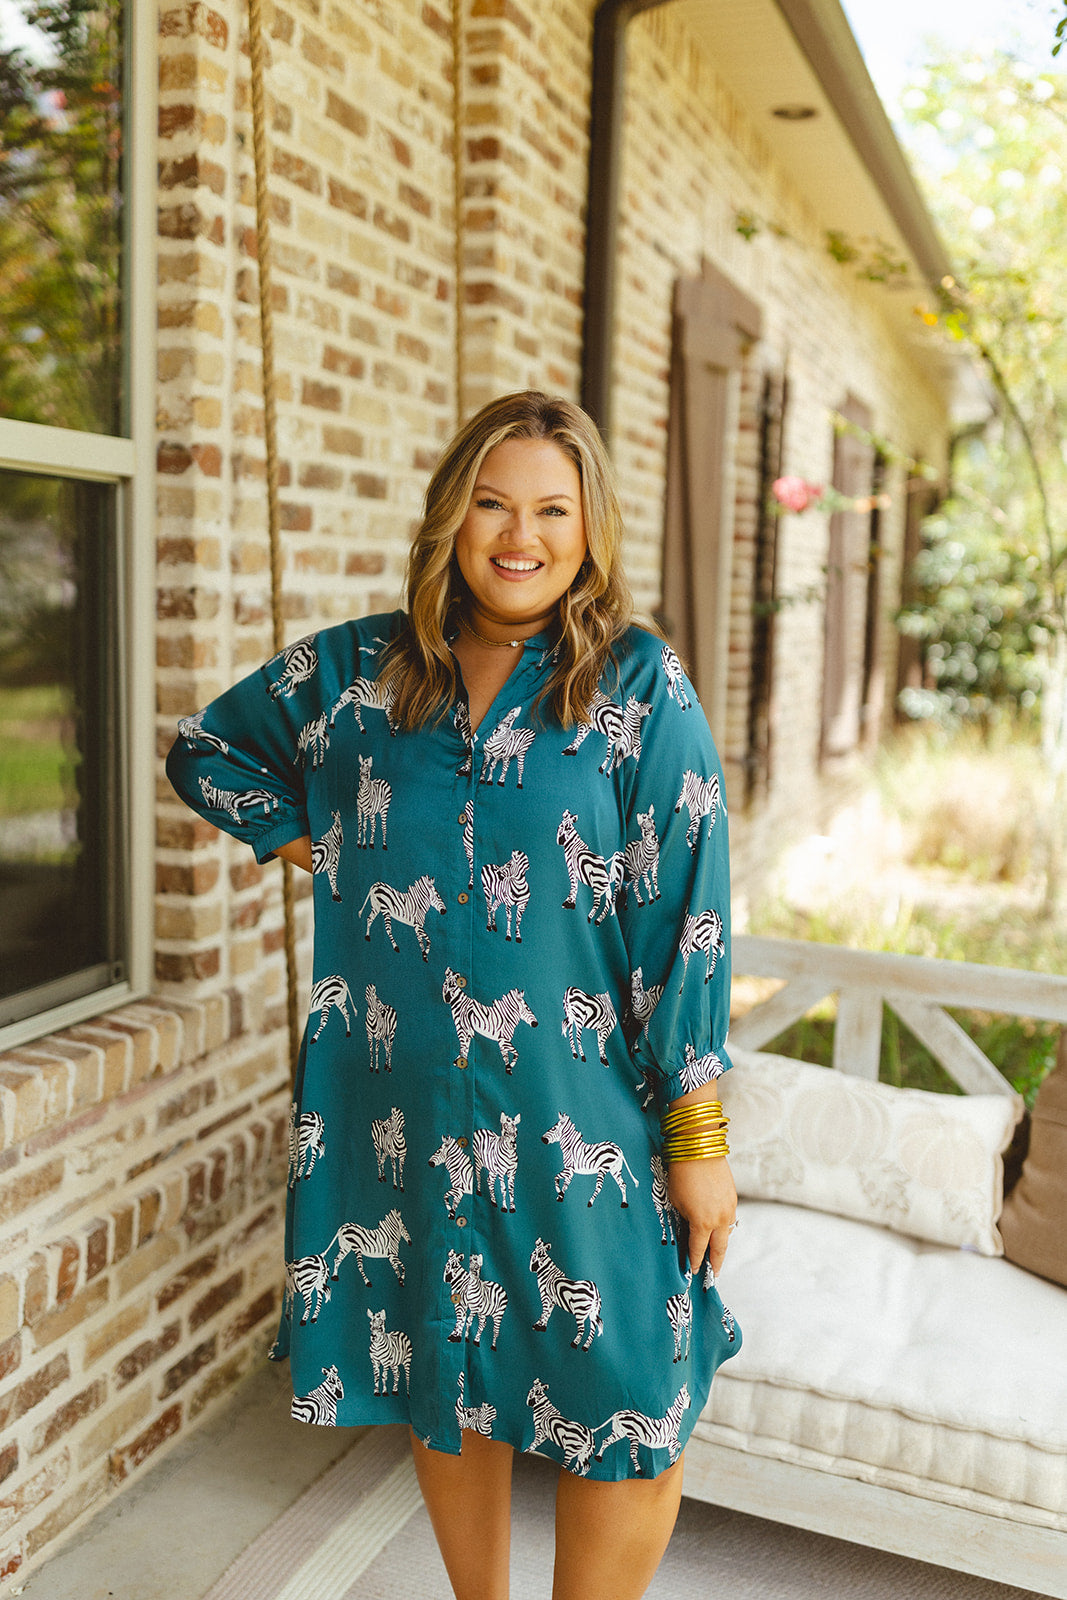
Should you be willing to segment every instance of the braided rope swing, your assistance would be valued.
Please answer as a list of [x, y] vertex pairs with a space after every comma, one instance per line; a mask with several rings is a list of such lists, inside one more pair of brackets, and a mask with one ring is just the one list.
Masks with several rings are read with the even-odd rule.
[[[282, 606], [282, 569], [278, 509], [279, 464], [277, 450], [275, 370], [271, 280], [271, 247], [264, 83], [264, 54], [260, 0], [248, 0], [248, 14], [256, 210], [256, 227], [268, 524], [270, 557], [271, 603], [274, 653], [280, 652], [284, 645]], [[301, 1035], [298, 1005], [293, 865], [283, 858], [283, 904], [287, 994], [290, 1091], [293, 1087]]]

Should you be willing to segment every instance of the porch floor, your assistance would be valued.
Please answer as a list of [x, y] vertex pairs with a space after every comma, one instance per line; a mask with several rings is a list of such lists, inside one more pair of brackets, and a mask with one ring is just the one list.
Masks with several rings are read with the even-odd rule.
[[[263, 1362], [208, 1422], [178, 1445], [125, 1494], [106, 1508], [15, 1592], [37, 1600], [201, 1600], [230, 1564], [367, 1430], [311, 1428], [289, 1418], [288, 1368]], [[1024, 1591], [692, 1501], [684, 1501], [675, 1540], [649, 1593], [649, 1600], [707, 1600], [728, 1591], [737, 1600], [895, 1600], [902, 1591], [922, 1600], [1037, 1600]], [[549, 1593], [553, 1471], [549, 1464], [525, 1457], [516, 1476], [516, 1527], [513, 1587], [516, 1600], [530, 1600]], [[427, 1600], [442, 1600], [449, 1593], [422, 1509], [369, 1570], [355, 1592], [369, 1600], [417, 1592]]]

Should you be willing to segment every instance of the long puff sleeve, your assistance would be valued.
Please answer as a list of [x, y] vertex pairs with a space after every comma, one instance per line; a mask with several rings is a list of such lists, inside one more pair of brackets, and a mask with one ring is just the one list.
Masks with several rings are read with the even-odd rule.
[[294, 643], [191, 717], [182, 719], [166, 763], [167, 776], [180, 798], [212, 824], [250, 845], [260, 863], [270, 860], [276, 848], [309, 832], [301, 755], [309, 728], [314, 731], [316, 714], [325, 721], [316, 691], [318, 656], [314, 635]]
[[652, 709], [644, 720], [641, 753], [627, 803], [627, 840], [618, 910], [631, 971], [630, 1039], [632, 1055], [660, 1107], [721, 1075], [731, 1064], [725, 1051], [730, 1008], [730, 899], [727, 819], [722, 770], [706, 718], [674, 652], [652, 640], [642, 641], [638, 681], [626, 681], [626, 690]]

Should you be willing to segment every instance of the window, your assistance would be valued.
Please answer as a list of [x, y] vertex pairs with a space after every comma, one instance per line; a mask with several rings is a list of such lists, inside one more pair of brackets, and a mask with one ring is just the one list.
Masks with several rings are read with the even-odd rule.
[[782, 474], [785, 417], [788, 400], [788, 381], [782, 372], [768, 371], [763, 377], [759, 417], [759, 454], [754, 557], [752, 567], [752, 630], [749, 657], [748, 713], [745, 764], [745, 799], [747, 805], [767, 796], [772, 774], [772, 713], [777, 583], [778, 537], [781, 520], [774, 507], [771, 486]]
[[127, 130], [145, 125], [145, 106], [133, 117], [133, 91], [151, 83], [153, 19], [141, 0], [93, 5], [87, 0], [0, 0], [0, 1043], [5, 1045], [75, 1021], [148, 985], [143, 956], [131, 969], [130, 951], [145, 944], [144, 805], [131, 808], [131, 772], [143, 772], [150, 743], [150, 683], [128, 668], [151, 644], [151, 410], [150, 390], [154, 263], [141, 219], [150, 216], [153, 150], [131, 151]]
[[[866, 726], [872, 723], [872, 696], [878, 685], [877, 662], [878, 607], [878, 510], [835, 511], [830, 519], [826, 598], [821, 751], [822, 758], [845, 754], [856, 747]], [[844, 430], [835, 435], [833, 486], [850, 499], [865, 499], [877, 493], [875, 456], [871, 444], [855, 433]], [[872, 423], [871, 411], [851, 394], [839, 409], [845, 419], [869, 434]]]

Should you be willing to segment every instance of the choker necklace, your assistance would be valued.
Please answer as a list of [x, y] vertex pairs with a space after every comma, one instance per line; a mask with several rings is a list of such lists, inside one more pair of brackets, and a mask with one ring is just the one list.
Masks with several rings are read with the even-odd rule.
[[485, 645], [496, 648], [508, 648], [517, 649], [522, 647], [524, 641], [520, 639], [499, 641], [491, 639], [477, 631], [464, 617], [461, 612], [457, 612], [457, 619], [461, 627], [476, 639]]

